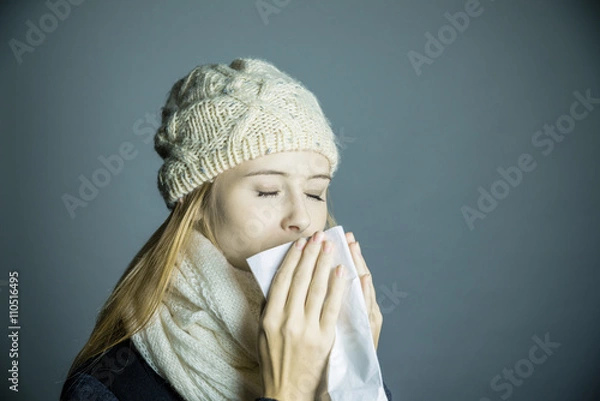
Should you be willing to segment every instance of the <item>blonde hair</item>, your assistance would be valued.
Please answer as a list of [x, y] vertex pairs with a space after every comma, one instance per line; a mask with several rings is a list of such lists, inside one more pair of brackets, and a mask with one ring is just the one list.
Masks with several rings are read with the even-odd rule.
[[[69, 370], [67, 378], [71, 376], [79, 366], [88, 360], [96, 356], [98, 361], [109, 348], [129, 338], [144, 327], [157, 309], [169, 287], [170, 281], [180, 250], [186, 246], [191, 230], [195, 227], [219, 249], [211, 227], [217, 216], [217, 209], [212, 191], [214, 182], [207, 182], [182, 198], [182, 202], [177, 204], [165, 221], [152, 235], [135, 256], [128, 266], [100, 311], [90, 337], [76, 356]], [[337, 225], [331, 211], [329, 188], [326, 195], [328, 206], [326, 229]]]

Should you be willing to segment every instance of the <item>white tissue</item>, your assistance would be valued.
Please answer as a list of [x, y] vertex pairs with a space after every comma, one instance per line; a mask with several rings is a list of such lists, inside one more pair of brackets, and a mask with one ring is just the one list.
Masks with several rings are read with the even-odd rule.
[[[351, 281], [342, 304], [336, 328], [336, 336], [328, 363], [325, 387], [317, 399], [321, 401], [388, 401], [384, 390], [381, 371], [374, 345], [364, 298], [357, 271], [352, 258], [342, 226], [337, 226], [324, 231], [326, 239], [334, 242], [334, 251], [332, 257], [332, 269], [342, 263], [346, 268], [345, 279]], [[273, 278], [293, 242], [289, 242], [254, 255], [246, 259], [266, 298]]]

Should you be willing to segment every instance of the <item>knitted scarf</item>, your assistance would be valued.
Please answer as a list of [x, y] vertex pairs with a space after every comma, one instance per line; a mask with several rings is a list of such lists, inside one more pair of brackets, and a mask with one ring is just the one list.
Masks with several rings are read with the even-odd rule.
[[157, 373], [171, 384], [186, 401], [253, 400], [261, 395], [262, 388], [257, 352], [258, 325], [264, 297], [252, 273], [233, 267], [219, 250], [200, 232], [193, 228], [189, 244], [181, 253], [173, 273], [171, 288], [148, 324], [140, 331], [132, 336], [133, 342], [146, 361]]

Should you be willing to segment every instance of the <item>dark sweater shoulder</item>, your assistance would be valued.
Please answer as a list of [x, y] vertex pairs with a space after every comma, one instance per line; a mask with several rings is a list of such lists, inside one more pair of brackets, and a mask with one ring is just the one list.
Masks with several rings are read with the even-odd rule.
[[140, 400], [175, 401], [183, 401], [182, 397], [173, 389], [171, 385], [156, 373], [139, 353], [131, 340], [127, 339], [106, 351], [100, 358], [96, 357], [87, 361], [78, 368], [73, 375], [66, 380], [61, 391], [60, 401], [136, 401]]

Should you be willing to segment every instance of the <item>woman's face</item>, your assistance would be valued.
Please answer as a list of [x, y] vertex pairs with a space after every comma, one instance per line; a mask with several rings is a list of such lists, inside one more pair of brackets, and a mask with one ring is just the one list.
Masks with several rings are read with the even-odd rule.
[[329, 159], [313, 151], [291, 151], [271, 154], [247, 161], [220, 174], [214, 181], [213, 192], [217, 216], [212, 226], [216, 241], [230, 263], [239, 269], [250, 270], [245, 259], [264, 250], [310, 235], [325, 228], [328, 213], [326, 199], [326, 190], [330, 183], [329, 172], [330, 168]]

